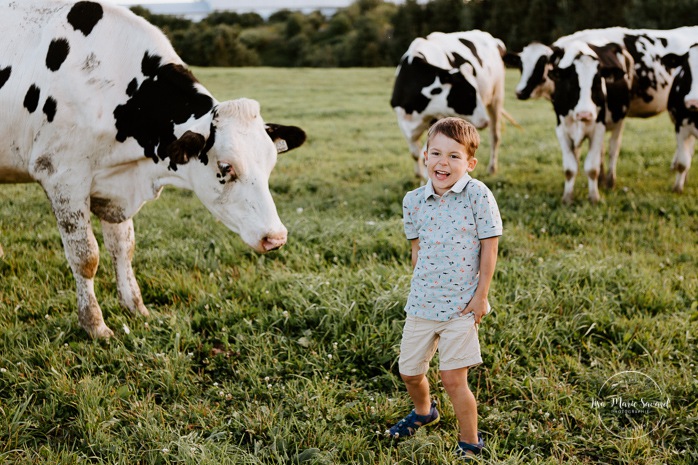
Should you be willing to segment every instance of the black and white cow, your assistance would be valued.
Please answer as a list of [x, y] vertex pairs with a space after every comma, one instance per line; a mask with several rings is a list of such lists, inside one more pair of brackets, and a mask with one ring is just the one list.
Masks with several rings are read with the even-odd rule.
[[447, 116], [459, 116], [469, 121], [479, 129], [489, 126], [491, 138], [491, 155], [487, 171], [494, 173], [497, 168], [497, 156], [501, 140], [501, 118], [503, 111], [505, 71], [502, 56], [505, 52], [504, 43], [486, 32], [474, 30], [465, 32], [447, 33], [434, 32], [423, 38], [418, 38], [413, 41], [397, 67], [391, 105], [396, 112], [399, 126], [409, 144], [410, 151], [415, 161], [415, 173], [426, 179], [426, 173], [421, 159], [423, 150], [420, 138], [434, 120]]
[[567, 44], [565, 48], [554, 48], [550, 59], [553, 66], [548, 74], [554, 84], [551, 99], [556, 115], [556, 135], [561, 146], [565, 179], [563, 202], [568, 203], [572, 202], [574, 182], [578, 169], [581, 146], [584, 140], [589, 140], [589, 149], [583, 165], [588, 178], [589, 199], [593, 202], [599, 201], [598, 180], [602, 172], [604, 139], [606, 131], [612, 131], [610, 147], [609, 172], [615, 178], [615, 170], [624, 121], [628, 111], [632, 81], [630, 75], [633, 65], [632, 57], [616, 43], [595, 45], [580, 41], [575, 41]]
[[677, 192], [683, 192], [688, 170], [690, 169], [692, 157], [694, 152], [695, 140], [698, 135], [698, 43], [695, 43], [684, 55], [668, 54], [662, 60], [668, 67], [677, 68], [678, 73], [674, 79], [668, 100], [668, 109], [675, 126], [677, 146], [671, 168], [677, 172], [673, 189]]
[[[523, 100], [533, 97], [553, 98], [556, 84], [549, 74], [555, 65], [553, 58], [554, 49], [558, 51], [556, 60], [563, 54], [559, 51], [570, 47], [575, 48], [580, 41], [592, 46], [619, 47], [625, 55], [631, 57], [633, 64], [628, 75], [631, 85], [626, 98], [623, 90], [616, 86], [616, 96], [608, 102], [612, 105], [614, 100], [622, 102], [629, 101], [625, 117], [651, 117], [664, 111], [673, 78], [672, 70], [662, 63], [661, 57], [669, 53], [684, 53], [692, 43], [698, 40], [698, 27], [685, 27], [669, 30], [631, 29], [616, 27], [612, 28], [583, 30], [560, 38], [550, 47], [537, 43], [530, 44], [519, 54], [508, 54], [505, 58], [506, 63], [521, 68], [521, 79], [516, 87], [516, 97]], [[607, 129], [612, 131], [609, 144], [609, 168], [606, 181], [608, 187], [613, 187], [616, 179], [616, 167], [621, 144], [623, 121], [618, 121]], [[584, 86], [580, 81], [579, 85], [581, 93], [591, 93], [591, 79]], [[571, 192], [566, 191], [564, 200], [571, 201]], [[590, 191], [590, 196], [594, 201], [598, 197]], [[615, 113], [619, 115], [622, 109], [615, 108]], [[559, 98], [563, 97], [561, 90], [557, 94]], [[565, 100], [575, 96], [564, 96]]]
[[110, 337], [113, 333], [105, 324], [94, 290], [93, 280], [99, 263], [99, 250], [90, 223], [91, 211], [101, 220], [105, 244], [115, 265], [120, 304], [137, 314], [148, 315], [130, 263], [135, 245], [132, 218], [145, 202], [157, 198], [166, 184], [192, 190], [217, 219], [242, 237], [243, 241], [261, 253], [284, 245], [288, 233], [279, 218], [267, 182], [277, 159], [277, 152], [297, 147], [306, 140], [302, 129], [263, 123], [258, 102], [246, 99], [218, 102], [193, 76], [158, 29], [124, 8], [94, 1], [56, 0], [0, 1], [0, 25], [4, 31], [0, 53], [0, 106], [3, 111], [0, 134], [0, 182], [38, 182], [46, 192], [56, 218], [68, 261], [75, 277], [80, 325], [93, 337]]

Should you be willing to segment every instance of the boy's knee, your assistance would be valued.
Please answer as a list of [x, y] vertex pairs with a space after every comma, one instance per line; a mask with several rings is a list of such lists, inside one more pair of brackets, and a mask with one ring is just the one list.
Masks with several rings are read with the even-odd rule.
[[441, 371], [441, 380], [442, 384], [447, 391], [451, 391], [453, 389], [468, 389], [467, 376], [467, 367], [466, 369], [454, 370], [445, 370]]
[[425, 375], [422, 374], [418, 375], [408, 375], [401, 373], [401, 377], [404, 383], [410, 385], [417, 385], [421, 383], [425, 376]]

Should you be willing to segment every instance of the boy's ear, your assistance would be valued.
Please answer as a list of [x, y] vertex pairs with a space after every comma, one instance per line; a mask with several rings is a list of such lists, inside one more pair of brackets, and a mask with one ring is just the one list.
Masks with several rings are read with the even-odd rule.
[[472, 172], [475, 168], [478, 162], [478, 159], [474, 157], [472, 157], [468, 159], [467, 167], [467, 171], [470, 172]]

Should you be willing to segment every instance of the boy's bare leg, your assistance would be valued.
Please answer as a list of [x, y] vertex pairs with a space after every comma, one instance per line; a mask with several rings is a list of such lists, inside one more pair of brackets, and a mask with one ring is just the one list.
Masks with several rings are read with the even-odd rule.
[[429, 391], [429, 382], [425, 375], [419, 375], [413, 376], [401, 374], [401, 376], [406, 386], [409, 395], [415, 406], [415, 412], [419, 415], [429, 415], [431, 407]]
[[477, 405], [476, 400], [467, 383], [467, 378], [468, 368], [461, 368], [463, 369], [447, 370], [441, 371], [441, 375], [442, 383], [452, 403], [459, 426], [460, 438], [459, 440], [470, 444], [478, 444], [477, 427]]

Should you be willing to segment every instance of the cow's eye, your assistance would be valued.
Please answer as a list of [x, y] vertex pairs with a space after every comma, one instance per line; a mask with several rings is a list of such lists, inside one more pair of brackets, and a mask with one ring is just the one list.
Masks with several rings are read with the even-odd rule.
[[237, 175], [231, 164], [225, 162], [221, 162], [219, 161], [217, 165], [220, 173], [220, 176], [224, 178], [227, 176], [230, 176], [231, 180], [235, 180], [237, 177]]

